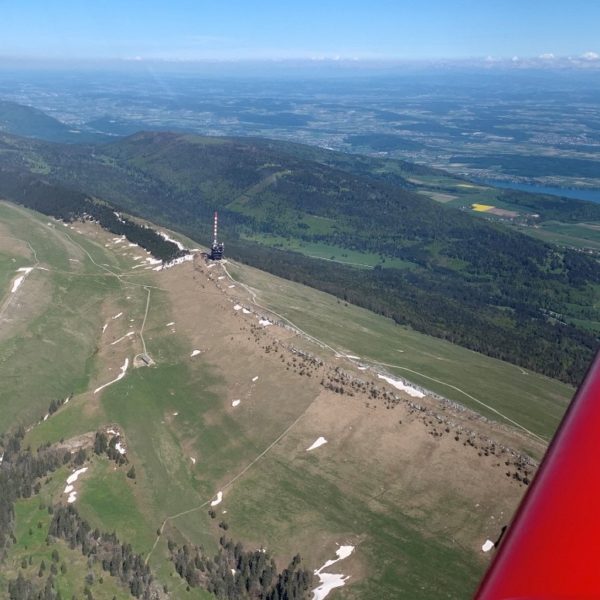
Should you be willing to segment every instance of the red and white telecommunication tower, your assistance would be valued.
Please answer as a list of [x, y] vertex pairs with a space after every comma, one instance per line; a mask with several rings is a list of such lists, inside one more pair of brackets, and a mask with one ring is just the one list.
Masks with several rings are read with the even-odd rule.
[[223, 258], [224, 248], [224, 244], [218, 241], [218, 214], [216, 210], [214, 213], [213, 237], [213, 241], [210, 256], [210, 260], [220, 260]]

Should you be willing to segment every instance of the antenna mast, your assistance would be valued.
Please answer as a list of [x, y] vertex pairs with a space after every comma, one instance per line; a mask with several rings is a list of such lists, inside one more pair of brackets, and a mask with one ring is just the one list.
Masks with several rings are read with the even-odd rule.
[[216, 210], [214, 213], [213, 237], [213, 241], [210, 256], [210, 260], [221, 260], [223, 256], [224, 250], [224, 244], [218, 241], [218, 214]]

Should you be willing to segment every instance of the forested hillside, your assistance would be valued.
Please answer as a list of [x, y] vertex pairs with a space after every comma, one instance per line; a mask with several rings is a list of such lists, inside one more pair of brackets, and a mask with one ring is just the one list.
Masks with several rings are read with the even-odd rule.
[[[4, 136], [1, 163], [22, 170], [24, 155], [44, 166], [46, 180], [57, 181], [113, 203], [115, 207], [171, 226], [202, 242], [209, 243], [211, 211], [218, 208], [227, 252], [236, 258], [291, 279], [298, 280], [393, 318], [396, 322], [572, 383], [579, 382], [598, 345], [596, 332], [600, 316], [596, 307], [600, 286], [600, 268], [596, 259], [583, 253], [548, 245], [501, 225], [486, 222], [410, 191], [411, 184], [404, 176], [411, 168], [405, 163], [384, 162], [266, 140], [211, 138], [165, 133], [141, 133], [105, 146], [61, 146]], [[357, 251], [374, 258], [375, 269], [359, 269], [270, 248], [277, 239], [330, 248], [332, 253]], [[432, 172], [423, 167], [414, 167], [415, 172]], [[534, 200], [544, 209], [543, 199]]]
[[79, 131], [71, 128], [67, 125], [38, 109], [9, 101], [0, 100], [0, 131], [17, 135], [27, 136], [57, 142], [76, 143], [98, 141], [108, 138], [105, 135]]

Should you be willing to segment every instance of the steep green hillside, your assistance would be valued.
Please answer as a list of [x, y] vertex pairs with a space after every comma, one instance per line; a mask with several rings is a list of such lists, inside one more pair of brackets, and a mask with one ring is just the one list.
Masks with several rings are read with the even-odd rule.
[[[599, 301], [600, 267], [595, 259], [583, 253], [546, 244], [514, 230], [450, 208], [409, 188], [407, 164], [398, 162], [395, 174], [391, 169], [392, 161], [379, 162], [268, 140], [212, 138], [164, 133], [140, 133], [108, 146], [58, 146], [5, 137], [2, 156], [5, 182], [10, 180], [23, 154], [36, 153], [49, 166], [48, 178], [90, 193], [141, 216], [167, 224], [202, 242], [209, 242], [212, 210], [219, 208], [228, 254], [261, 268], [329, 292], [429, 334], [572, 383], [580, 380], [595, 351], [600, 323]], [[415, 176], [440, 177], [435, 172], [415, 166]]]

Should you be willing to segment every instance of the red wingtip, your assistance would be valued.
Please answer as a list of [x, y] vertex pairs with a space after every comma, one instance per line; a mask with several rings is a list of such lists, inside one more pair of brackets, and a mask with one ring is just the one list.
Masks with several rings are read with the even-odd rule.
[[600, 599], [600, 356], [599, 352], [570, 405], [522, 502], [475, 596], [476, 600]]

